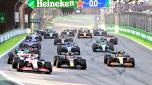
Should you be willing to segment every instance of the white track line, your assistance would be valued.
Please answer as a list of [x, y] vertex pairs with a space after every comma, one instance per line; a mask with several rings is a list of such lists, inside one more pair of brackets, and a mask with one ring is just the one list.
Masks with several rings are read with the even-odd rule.
[[[0, 71], [0, 74], [6, 78], [6, 79], [10, 80], [15, 83], [20, 85], [24, 85], [24, 84], [14, 79], [6, 74], [2, 71]], [[19, 44], [25, 40], [25, 38], [20, 41], [10, 49], [1, 55], [0, 54], [0, 59], [6, 55], [7, 53], [8, 55], [8, 51], [9, 52], [19, 45]]]

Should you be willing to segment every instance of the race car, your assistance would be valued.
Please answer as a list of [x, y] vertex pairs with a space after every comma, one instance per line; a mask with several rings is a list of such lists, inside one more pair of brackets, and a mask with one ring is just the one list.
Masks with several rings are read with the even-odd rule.
[[105, 55], [104, 58], [104, 63], [108, 65], [109, 66], [121, 66], [130, 67], [134, 67], [135, 65], [135, 61], [133, 57], [129, 57], [131, 56], [127, 54], [123, 51], [119, 51], [117, 52], [111, 52]]
[[96, 36], [107, 36], [107, 32], [102, 29], [94, 29], [93, 31], [93, 35]]
[[42, 41], [42, 36], [37, 34], [33, 34], [26, 36], [26, 40], [33, 41], [37, 41], [35, 42]]
[[38, 59], [41, 57], [37, 54], [33, 54], [27, 53], [23, 51], [18, 51], [18, 53], [12, 55], [11, 53], [12, 56], [9, 56], [8, 59], [8, 64], [12, 64], [12, 68], [15, 69], [17, 68], [17, 64], [19, 60], [24, 60], [29, 57], [32, 56]]
[[46, 61], [41, 59], [41, 60], [38, 59], [32, 56], [30, 57], [29, 57], [24, 60], [19, 60], [18, 64], [17, 65], [17, 71], [22, 72], [22, 71], [26, 71], [41, 72], [45, 72], [46, 74], [50, 74], [52, 71], [52, 67], [51, 62], [46, 62]]
[[20, 44], [19, 43], [19, 47], [27, 47], [25, 48], [30, 47], [41, 49], [41, 44], [39, 42], [31, 41], [25, 40], [27, 41], [25, 41]]
[[58, 33], [55, 31], [51, 30], [46, 33], [44, 33], [44, 39], [53, 39], [58, 37]]
[[92, 32], [91, 34], [90, 30], [84, 29], [80, 29], [82, 30], [78, 30], [78, 38], [92, 38]]
[[15, 57], [26, 57], [31, 55], [35, 55], [34, 54], [38, 56], [39, 59], [41, 55], [40, 56], [40, 52], [41, 51], [37, 50], [32, 51], [34, 50], [30, 51], [32, 50], [28, 48], [17, 48], [13, 51], [15, 52], [9, 52], [8, 54], [8, 58], [7, 62], [8, 64], [12, 64], [14, 60]]
[[68, 37], [62, 36], [58, 37], [60, 38], [55, 38], [54, 41], [54, 45], [63, 45], [67, 42], [73, 42], [73, 39]]
[[114, 45], [112, 43], [108, 43], [108, 41], [106, 39], [102, 38], [100, 40], [96, 40], [96, 43], [93, 44], [92, 47], [93, 52], [106, 52], [110, 50], [112, 50], [113, 52], [114, 48]]
[[106, 36], [105, 37], [108, 41], [109, 42], [114, 44], [115, 45], [119, 44], [118, 43], [118, 38], [113, 35], [109, 35], [109, 34]]
[[65, 65], [68, 67], [73, 68], [79, 68], [83, 70], [85, 70], [87, 67], [86, 60], [81, 57], [77, 57], [75, 56], [71, 53], [67, 53], [67, 54], [60, 56], [55, 56], [54, 59], [54, 63], [53, 61], [54, 66], [56, 66], [58, 68], [64, 67], [62, 66]]
[[37, 30], [36, 33], [42, 35], [40, 36], [45, 36], [43, 35], [47, 32], [44, 30]]
[[66, 29], [63, 31], [70, 31], [74, 33], [77, 33], [77, 29], [72, 28], [70, 29]]
[[74, 37], [75, 35], [74, 31], [72, 30], [63, 30], [65, 31], [61, 32], [61, 36], [63, 36]]
[[74, 43], [68, 42], [66, 42], [65, 45], [60, 45], [57, 47], [57, 51], [58, 55], [60, 55], [70, 52], [74, 53], [76, 55], [80, 55], [80, 48], [79, 47], [74, 45]]

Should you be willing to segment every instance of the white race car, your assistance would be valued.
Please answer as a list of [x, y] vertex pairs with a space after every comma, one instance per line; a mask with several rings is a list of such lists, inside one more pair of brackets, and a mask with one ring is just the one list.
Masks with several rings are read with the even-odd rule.
[[51, 62], [47, 62], [43, 60], [40, 60], [34, 57], [35, 56], [30, 56], [32, 57], [29, 57], [24, 60], [19, 60], [17, 67], [17, 71], [28, 71], [41, 72], [46, 72], [44, 73], [49, 74], [53, 71], [52, 70]]

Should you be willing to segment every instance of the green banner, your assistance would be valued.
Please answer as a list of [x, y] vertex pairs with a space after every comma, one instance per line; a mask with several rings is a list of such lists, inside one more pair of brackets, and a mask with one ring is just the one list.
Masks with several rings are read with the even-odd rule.
[[6, 21], [5, 13], [1, 12], [0, 13], [0, 23], [5, 23]]
[[77, 1], [79, 0], [28, 0], [27, 5], [32, 8], [76, 8], [77, 6]]

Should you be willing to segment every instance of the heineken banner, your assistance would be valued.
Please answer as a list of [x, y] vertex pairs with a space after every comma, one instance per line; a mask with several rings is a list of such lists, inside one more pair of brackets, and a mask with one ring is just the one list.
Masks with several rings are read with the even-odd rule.
[[76, 2], [78, 1], [76, 0], [28, 0], [28, 6], [32, 8], [76, 8], [77, 6]]
[[96, 8], [109, 7], [110, 5], [110, 0], [28, 0], [27, 5], [32, 8]]

